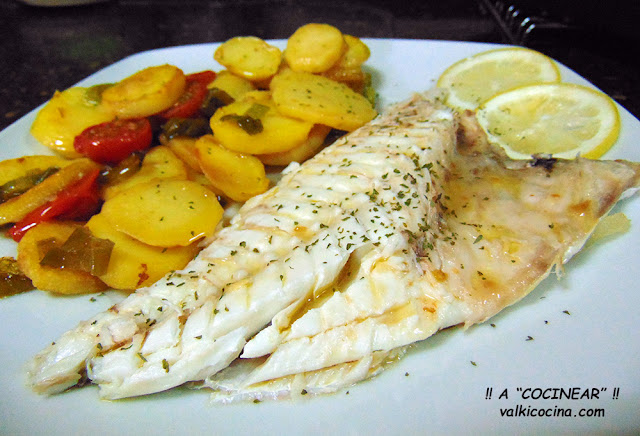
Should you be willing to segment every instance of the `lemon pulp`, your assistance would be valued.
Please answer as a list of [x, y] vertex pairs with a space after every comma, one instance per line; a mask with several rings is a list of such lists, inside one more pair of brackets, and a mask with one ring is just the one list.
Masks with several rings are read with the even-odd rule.
[[513, 47], [486, 51], [459, 61], [447, 68], [438, 79], [437, 86], [450, 90], [446, 101], [449, 105], [457, 109], [474, 109], [484, 101], [496, 94], [521, 86], [537, 83], [560, 82], [560, 72], [554, 61], [540, 52], [525, 48]]
[[562, 158], [573, 158], [579, 155], [590, 158], [599, 158], [613, 145], [619, 133], [620, 121], [616, 105], [609, 97], [602, 93], [584, 86], [566, 83], [556, 83], [525, 86], [501, 93], [484, 102], [477, 110], [477, 117], [480, 124], [487, 133], [491, 141], [502, 146], [511, 158], [529, 158], [534, 154], [550, 154]]

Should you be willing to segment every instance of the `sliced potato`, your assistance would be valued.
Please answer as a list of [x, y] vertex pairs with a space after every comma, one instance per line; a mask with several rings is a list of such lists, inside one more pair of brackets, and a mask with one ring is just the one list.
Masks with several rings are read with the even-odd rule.
[[185, 137], [174, 137], [165, 144], [186, 164], [187, 170], [187, 180], [195, 181], [196, 182], [207, 188], [219, 196], [224, 196], [224, 193], [212, 185], [209, 179], [204, 174], [200, 166], [200, 162], [197, 156], [197, 151], [195, 145], [197, 138]]
[[369, 75], [362, 70], [362, 65], [370, 56], [370, 49], [363, 41], [356, 37], [349, 35], [344, 35], [348, 48], [338, 62], [328, 70], [322, 73], [322, 75], [331, 79], [345, 84], [358, 93], [363, 93], [366, 86], [369, 80]]
[[112, 288], [124, 290], [132, 290], [152, 284], [171, 271], [181, 269], [198, 253], [199, 248], [197, 243], [186, 246], [164, 248], [147, 245], [115, 229], [101, 213], [92, 217], [86, 225], [96, 237], [112, 240], [114, 245], [106, 273], [100, 275], [101, 280]]
[[136, 118], [149, 116], [165, 110], [175, 103], [178, 98], [183, 94], [186, 86], [186, 79], [182, 70], [174, 66], [166, 64], [146, 68], [126, 78], [103, 91], [102, 96], [102, 104], [109, 108], [121, 118]]
[[212, 235], [224, 211], [217, 200], [217, 196], [210, 190], [195, 182], [187, 180], [162, 179], [138, 184], [116, 195], [105, 202], [100, 213], [116, 229], [146, 244], [162, 247], [183, 246], [189, 245], [197, 240]]
[[[247, 154], [259, 154], [279, 152], [289, 150], [303, 143], [306, 139], [314, 123], [289, 117], [280, 113], [271, 98], [269, 92], [261, 91], [255, 91], [246, 94], [242, 99], [218, 109], [209, 122], [215, 138], [225, 147], [231, 150]], [[248, 121], [259, 122], [260, 129], [256, 131], [248, 129], [244, 124], [246, 117], [251, 117]]]
[[331, 130], [331, 127], [320, 125], [315, 125], [311, 130], [307, 139], [303, 144], [285, 152], [259, 155], [258, 157], [265, 165], [280, 166], [285, 166], [292, 162], [303, 162], [316, 154], [323, 145], [326, 137]]
[[98, 278], [86, 272], [74, 270], [57, 268], [40, 265], [44, 253], [39, 248], [39, 242], [44, 241], [57, 245], [62, 245], [80, 225], [75, 223], [51, 222], [43, 222], [28, 231], [19, 242], [17, 260], [21, 270], [30, 278], [37, 289], [64, 294], [80, 294], [98, 292], [106, 290], [108, 286]]
[[337, 82], [343, 83], [358, 94], [364, 94], [367, 85], [369, 84], [370, 76], [360, 69], [347, 70], [335, 69], [337, 70], [332, 69], [323, 74], [323, 75]]
[[224, 195], [236, 201], [245, 201], [254, 196], [264, 192], [268, 189], [269, 183], [262, 161], [253, 156], [240, 153], [227, 149], [221, 145], [210, 134], [200, 138], [196, 143], [201, 168], [214, 187], [222, 191]]
[[73, 158], [81, 156], [74, 149], [74, 138], [87, 128], [97, 124], [113, 120], [116, 116], [112, 109], [102, 104], [91, 103], [87, 97], [87, 88], [79, 87], [73, 87], [61, 92], [56, 91], [51, 99], [38, 113], [31, 127], [31, 133], [39, 142], [66, 157]]
[[167, 141], [165, 145], [180, 159], [190, 168], [196, 171], [201, 172], [196, 154], [195, 145], [197, 139], [195, 138], [182, 136], [184, 137], [175, 137]]
[[43, 155], [32, 155], [0, 161], [0, 186], [6, 183], [25, 176], [32, 171], [42, 171], [51, 168], [62, 168], [73, 161], [57, 156]]
[[232, 38], [228, 40], [218, 47], [214, 54], [214, 59], [234, 74], [252, 81], [258, 81], [266, 79], [272, 76], [277, 72], [281, 62], [282, 53], [278, 48], [269, 44], [260, 38], [252, 36], [241, 36]]
[[377, 113], [369, 101], [362, 95], [357, 93], [345, 85], [325, 77], [303, 72], [292, 72], [284, 74], [279, 74], [271, 81], [272, 98], [277, 108], [282, 114], [308, 121], [313, 123], [326, 125], [340, 130], [351, 131], [365, 124], [375, 117]]
[[287, 66], [285, 62], [282, 62], [280, 67], [276, 73], [276, 74], [263, 80], [257, 81], [252, 82], [258, 91], [259, 90], [268, 90], [270, 86], [270, 83], [273, 78], [274, 77], [283, 72], [290, 71], [291, 69]]
[[284, 58], [292, 70], [313, 73], [320, 73], [325, 71], [332, 67], [341, 57], [347, 49], [347, 45], [341, 31], [335, 27], [327, 24], [311, 23], [300, 27], [289, 37], [284, 54]]
[[227, 70], [219, 71], [213, 82], [208, 85], [208, 89], [218, 89], [223, 91], [235, 100], [239, 99], [246, 93], [255, 90], [255, 88], [251, 81], [233, 74]]
[[157, 146], [147, 153], [144, 158], [140, 170], [130, 177], [118, 183], [108, 186], [104, 189], [103, 196], [105, 200], [107, 200], [122, 192], [126, 191], [138, 184], [161, 179], [178, 179], [187, 180], [188, 174], [186, 164], [172, 152], [168, 146]]
[[222, 199], [225, 197], [224, 193], [218, 188], [213, 185], [209, 179], [204, 173], [192, 171], [190, 172], [188, 180], [195, 182], [201, 185], [212, 192], [218, 197], [221, 202], [221, 206], [224, 206], [226, 202]]
[[99, 167], [99, 165], [87, 158], [73, 159], [61, 169], [21, 195], [10, 199], [0, 205], [0, 225], [18, 222], [30, 212], [54, 199], [56, 195], [72, 184], [77, 182], [89, 173]]
[[332, 69], [336, 69], [351, 70], [360, 68], [369, 58], [371, 54], [369, 47], [359, 38], [345, 33], [344, 38], [347, 45], [347, 49], [336, 63], [332, 67]]
[[186, 137], [176, 137], [167, 141], [165, 145], [171, 149], [186, 165], [187, 169], [187, 180], [194, 181], [202, 185], [211, 190], [219, 196], [224, 195], [221, 191], [213, 186], [208, 178], [204, 174], [200, 166], [200, 162], [197, 155], [196, 142], [198, 138]]

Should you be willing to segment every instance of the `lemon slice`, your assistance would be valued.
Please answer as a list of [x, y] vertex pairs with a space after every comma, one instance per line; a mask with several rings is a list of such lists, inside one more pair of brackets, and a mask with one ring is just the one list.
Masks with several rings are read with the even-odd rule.
[[486, 51], [458, 61], [445, 70], [437, 81], [437, 86], [449, 90], [447, 105], [459, 110], [469, 109], [474, 110], [480, 103], [497, 94], [517, 87], [540, 83], [559, 82], [561, 78], [559, 68], [552, 59], [539, 52], [530, 49], [515, 47]]
[[574, 158], [579, 155], [594, 159], [599, 158], [615, 143], [620, 130], [620, 119], [616, 104], [607, 95], [585, 86], [565, 83], [526, 86], [499, 94], [485, 102], [476, 111], [478, 121], [489, 137], [491, 141], [502, 146], [510, 157], [517, 159], [528, 159], [534, 154], [549, 154], [559, 158]]

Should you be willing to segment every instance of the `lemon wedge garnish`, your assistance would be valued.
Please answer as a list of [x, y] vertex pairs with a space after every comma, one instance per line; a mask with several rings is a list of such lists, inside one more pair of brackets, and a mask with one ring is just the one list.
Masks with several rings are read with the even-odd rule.
[[539, 52], [529, 49], [516, 47], [491, 50], [483, 52], [456, 62], [444, 71], [437, 81], [437, 87], [448, 89], [447, 105], [459, 110], [476, 109], [479, 104], [496, 94], [518, 87], [532, 84], [554, 82], [559, 82], [561, 77], [559, 68], [552, 59]]
[[496, 95], [480, 105], [476, 113], [478, 121], [488, 135], [491, 141], [503, 147], [509, 156], [516, 159], [528, 159], [534, 154], [550, 154], [558, 158], [574, 158], [579, 155], [585, 157], [595, 159], [603, 155], [616, 141], [620, 130], [620, 118], [616, 105], [611, 98], [601, 92], [585, 86], [567, 83], [557, 83], [525, 86]]

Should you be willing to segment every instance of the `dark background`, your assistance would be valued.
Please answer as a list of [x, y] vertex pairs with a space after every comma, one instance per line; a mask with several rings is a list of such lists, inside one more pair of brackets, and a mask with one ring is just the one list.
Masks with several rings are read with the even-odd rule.
[[516, 0], [509, 2], [490, 0], [425, 0], [420, 2], [381, 0], [357, 1], [248, 0], [222, 1], [194, 0], [113, 0], [90, 5], [67, 7], [38, 7], [12, 0], [0, 1], [0, 129], [4, 128], [49, 98], [56, 89], [65, 89], [87, 76], [129, 55], [146, 50], [169, 46], [222, 41], [233, 36], [250, 34], [267, 39], [286, 38], [299, 26], [308, 22], [326, 22], [337, 26], [344, 32], [363, 37], [429, 39], [519, 44], [539, 50], [568, 66], [603, 90], [636, 116], [640, 117], [640, 90], [636, 57], [640, 40], [640, 1], [590, 1]]

